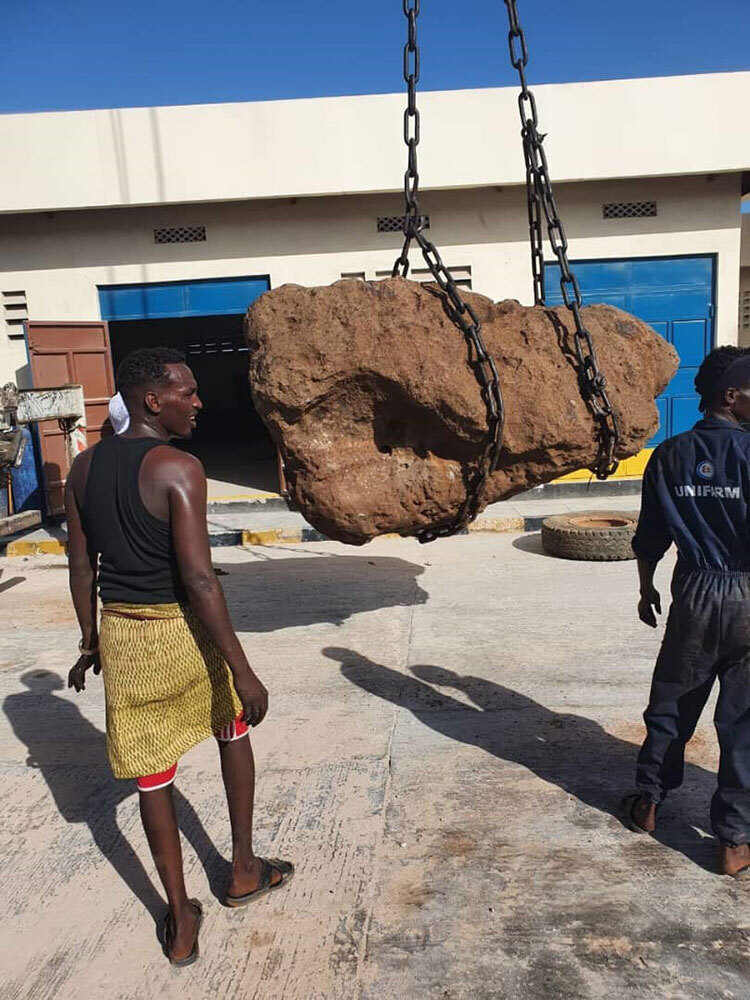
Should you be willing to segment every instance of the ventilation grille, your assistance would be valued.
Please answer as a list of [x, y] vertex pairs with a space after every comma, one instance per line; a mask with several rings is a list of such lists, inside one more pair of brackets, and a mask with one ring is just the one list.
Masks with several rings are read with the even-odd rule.
[[194, 243], [206, 241], [206, 226], [187, 226], [185, 227], [167, 227], [154, 229], [154, 243], [159, 244]]
[[223, 340], [217, 340], [209, 338], [197, 340], [188, 344], [186, 348], [186, 354], [190, 356], [201, 355], [199, 356], [221, 355], [239, 353], [248, 353], [248, 347], [242, 336], [239, 336], [234, 338]]
[[341, 272], [341, 279], [352, 279], [365, 280], [367, 274], [363, 271], [358, 272]]
[[657, 217], [657, 203], [653, 201], [641, 202], [607, 203], [602, 206], [602, 214], [604, 219], [641, 218]]
[[[404, 216], [377, 217], [377, 232], [382, 233], [403, 232]], [[430, 219], [428, 215], [424, 215], [419, 218], [423, 229], [430, 229]]]
[[22, 338], [24, 334], [24, 324], [28, 319], [28, 309], [25, 291], [1, 291], [3, 319], [8, 338]]
[[[470, 266], [457, 266], [447, 268], [455, 283], [459, 287], [471, 290], [472, 284], [472, 272]], [[409, 273], [409, 278], [420, 283], [427, 283], [434, 282], [435, 279], [428, 268], [412, 268]], [[376, 278], [383, 278], [390, 277], [392, 272], [388, 271], [375, 271]]]
[[750, 332], [750, 288], [741, 293], [740, 302], [740, 311], [739, 324], [742, 331]]

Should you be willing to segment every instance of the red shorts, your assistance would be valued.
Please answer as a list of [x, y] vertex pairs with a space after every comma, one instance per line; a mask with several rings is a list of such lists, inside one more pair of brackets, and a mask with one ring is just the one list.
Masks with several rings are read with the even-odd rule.
[[[137, 786], [139, 791], [146, 792], [167, 786], [173, 782], [177, 771], [177, 761], [165, 771], [137, 778]], [[214, 733], [216, 739], [220, 742], [231, 742], [241, 738], [248, 733], [248, 727], [244, 719], [244, 711], [231, 722]]]

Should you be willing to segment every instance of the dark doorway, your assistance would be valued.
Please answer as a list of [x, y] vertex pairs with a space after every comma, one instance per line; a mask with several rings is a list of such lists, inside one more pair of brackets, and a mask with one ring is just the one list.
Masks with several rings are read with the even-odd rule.
[[142, 346], [171, 346], [184, 351], [196, 376], [204, 408], [192, 440], [179, 446], [202, 459], [208, 478], [231, 484], [275, 491], [279, 488], [276, 473], [276, 449], [253, 404], [248, 382], [248, 353], [242, 330], [243, 314], [109, 322], [110, 337], [115, 369], [128, 352]]

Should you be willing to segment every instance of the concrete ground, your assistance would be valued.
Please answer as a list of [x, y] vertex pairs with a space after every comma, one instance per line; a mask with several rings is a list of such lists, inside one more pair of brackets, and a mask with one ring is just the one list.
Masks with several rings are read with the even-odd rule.
[[[715, 738], [707, 715], [690, 747], [685, 786], [664, 806], [658, 838], [628, 833], [614, 816], [620, 794], [631, 786], [642, 711], [659, 637], [635, 618], [635, 564], [569, 563], [543, 556], [537, 535], [469, 535], [422, 546], [411, 540], [380, 540], [358, 550], [331, 543], [214, 551], [241, 640], [272, 694], [269, 717], [253, 736], [258, 765], [257, 850], [293, 859], [299, 871], [290, 886], [238, 912], [222, 907], [229, 837], [215, 748], [207, 742], [185, 756], [176, 779], [189, 889], [206, 907], [199, 964], [173, 971], [160, 953], [153, 925], [163, 906], [141, 828], [132, 784], [112, 780], [105, 757], [102, 685], [95, 677], [78, 697], [62, 686], [78, 641], [61, 559], [1, 561], [0, 592], [2, 827], [0, 993], [5, 1000], [256, 998], [260, 1000], [490, 1000], [588, 1000], [592, 998], [746, 998], [750, 971], [750, 887], [716, 875], [708, 812], [716, 765]], [[658, 579], [667, 591], [668, 566]]]
[[209, 476], [207, 483], [209, 502], [228, 502], [240, 500], [260, 500], [272, 497], [278, 497], [278, 476], [276, 459], [266, 461], [244, 462], [239, 469], [229, 467], [222, 472], [216, 470], [213, 477]]

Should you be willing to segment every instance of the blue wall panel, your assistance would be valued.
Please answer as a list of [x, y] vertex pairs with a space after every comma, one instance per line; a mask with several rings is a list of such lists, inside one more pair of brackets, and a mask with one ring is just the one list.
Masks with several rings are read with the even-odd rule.
[[154, 319], [196, 316], [243, 314], [250, 304], [271, 287], [268, 277], [232, 278], [199, 280], [190, 282], [168, 282], [127, 285], [99, 286], [99, 294], [102, 319], [109, 321]]
[[[680, 368], [657, 403], [661, 420], [660, 430], [650, 443], [652, 447], [665, 438], [689, 429], [700, 416], [693, 380], [700, 364], [713, 345], [714, 331], [714, 283], [715, 261], [713, 255], [688, 258], [658, 258], [578, 262], [575, 267], [585, 305], [601, 302], [626, 310], [648, 323], [663, 337], [674, 345], [680, 357]], [[545, 266], [548, 304], [562, 305], [558, 264], [549, 264]]]

